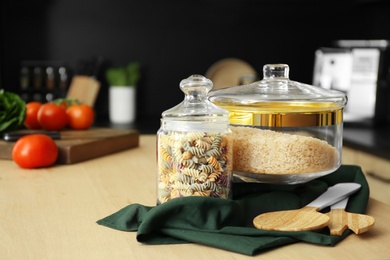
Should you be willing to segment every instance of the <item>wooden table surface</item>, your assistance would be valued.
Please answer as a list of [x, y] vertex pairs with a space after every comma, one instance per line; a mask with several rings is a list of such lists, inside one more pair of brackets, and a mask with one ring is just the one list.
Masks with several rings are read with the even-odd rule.
[[49, 168], [29, 170], [21, 169], [12, 161], [0, 160], [0, 259], [168, 259], [248, 259], [252, 258], [271, 259], [342, 259], [390, 259], [390, 206], [372, 199], [370, 200], [367, 213], [375, 217], [376, 222], [372, 230], [360, 235], [351, 235], [334, 247], [321, 246], [303, 243], [297, 243], [269, 251], [252, 257], [196, 244], [166, 245], [144, 245], [136, 241], [136, 233], [119, 231], [98, 225], [96, 221], [113, 213], [131, 203], [137, 203], [154, 206], [156, 199], [156, 162], [156, 135], [141, 135], [139, 147], [103, 157], [72, 165], [60, 165]]

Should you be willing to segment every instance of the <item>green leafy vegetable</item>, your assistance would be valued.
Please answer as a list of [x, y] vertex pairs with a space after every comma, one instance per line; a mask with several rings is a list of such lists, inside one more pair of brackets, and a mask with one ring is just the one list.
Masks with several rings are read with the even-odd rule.
[[140, 78], [140, 67], [139, 63], [135, 62], [129, 64], [129, 65], [125, 67], [121, 67], [111, 68], [106, 71], [106, 78], [110, 86], [137, 86], [137, 84]]
[[9, 131], [18, 129], [22, 126], [25, 119], [26, 111], [26, 104], [17, 94], [0, 89], [0, 134]]

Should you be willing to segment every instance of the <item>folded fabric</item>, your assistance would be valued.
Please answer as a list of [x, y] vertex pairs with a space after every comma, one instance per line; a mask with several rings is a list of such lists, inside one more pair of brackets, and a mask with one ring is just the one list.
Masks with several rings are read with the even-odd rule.
[[247, 255], [254, 255], [270, 249], [301, 241], [320, 245], [333, 246], [352, 233], [347, 229], [342, 236], [331, 236], [327, 228], [317, 231], [306, 231], [292, 232], [260, 230], [253, 227], [252, 219], [261, 213], [280, 210], [297, 209], [305, 206], [326, 191], [328, 187], [343, 182], [355, 182], [361, 184], [361, 189], [350, 197], [347, 208], [348, 212], [365, 213], [369, 197], [369, 187], [360, 166], [342, 165], [338, 170], [330, 174], [303, 184], [285, 185], [250, 183], [234, 183], [232, 187], [233, 198], [229, 200], [207, 197], [190, 197], [176, 198], [157, 206], [146, 206], [138, 204], [132, 204], [107, 217], [97, 221], [98, 224], [115, 229], [125, 231], [137, 231], [137, 241], [147, 244], [163, 244], [196, 243], [227, 250]]

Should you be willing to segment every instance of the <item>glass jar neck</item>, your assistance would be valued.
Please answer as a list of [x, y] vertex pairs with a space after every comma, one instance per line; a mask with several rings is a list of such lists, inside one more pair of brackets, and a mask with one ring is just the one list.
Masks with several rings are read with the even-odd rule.
[[161, 119], [161, 128], [164, 130], [170, 131], [187, 132], [191, 132], [195, 131], [213, 133], [224, 133], [229, 131], [228, 122], [224, 120], [218, 120], [216, 117], [213, 121], [211, 118], [209, 120], [205, 120], [193, 121], [195, 120], [187, 121], [171, 119], [163, 118], [165, 119]]

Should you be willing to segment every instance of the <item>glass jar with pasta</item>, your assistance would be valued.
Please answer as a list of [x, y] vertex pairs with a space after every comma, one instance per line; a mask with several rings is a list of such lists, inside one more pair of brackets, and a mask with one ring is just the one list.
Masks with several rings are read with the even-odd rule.
[[200, 75], [193, 75], [180, 82], [180, 88], [185, 94], [184, 101], [172, 108], [162, 113], [161, 126], [157, 134], [157, 205], [175, 198], [190, 196], [203, 196], [227, 199], [231, 198], [232, 166], [233, 147], [231, 133], [229, 128], [228, 111], [220, 108], [208, 101], [207, 94], [212, 88], [213, 84], [210, 80]]

